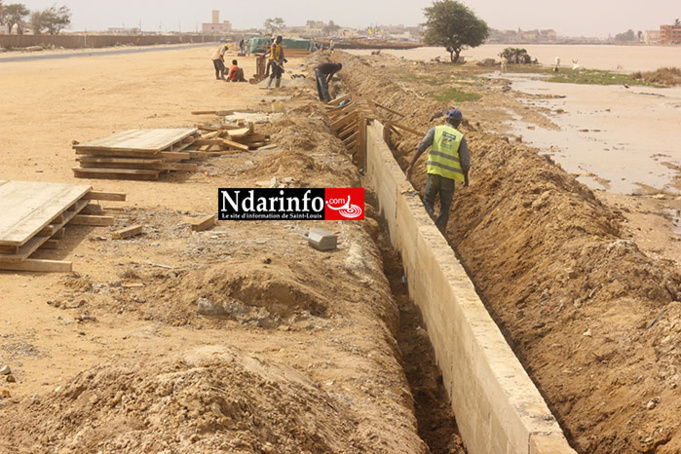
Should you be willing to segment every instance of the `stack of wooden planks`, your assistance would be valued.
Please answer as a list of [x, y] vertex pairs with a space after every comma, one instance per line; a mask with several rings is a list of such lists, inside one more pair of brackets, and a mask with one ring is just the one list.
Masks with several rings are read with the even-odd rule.
[[125, 201], [125, 194], [96, 192], [90, 187], [53, 183], [0, 180], [0, 210], [3, 214], [0, 218], [0, 270], [51, 272], [69, 272], [73, 269], [71, 262], [63, 261], [30, 259], [31, 255], [40, 248], [57, 248], [59, 239], [63, 239], [66, 225], [111, 226], [114, 218], [108, 216], [84, 214], [97, 211], [98, 205], [89, 205], [90, 200], [104, 200]]
[[187, 150], [200, 136], [196, 128], [176, 128], [169, 129], [126, 130], [108, 137], [73, 145], [77, 155], [76, 160], [81, 164], [73, 169], [76, 178], [82, 178], [156, 180], [163, 171], [196, 171], [198, 167], [192, 160], [204, 157], [200, 154]]
[[208, 156], [218, 156], [235, 152], [255, 150], [268, 145], [270, 141], [270, 136], [265, 134], [255, 132], [253, 122], [246, 123], [242, 122], [241, 124], [231, 125], [224, 124], [218, 125], [201, 125], [197, 127], [205, 133], [192, 144], [192, 148], [205, 153]]
[[346, 148], [352, 152], [353, 161], [362, 172], [366, 167], [366, 130], [367, 122], [374, 118], [374, 114], [370, 107], [369, 102], [357, 97], [353, 95], [348, 95], [336, 99], [330, 102], [326, 105], [327, 113], [332, 122], [331, 127], [336, 136], [342, 140]]

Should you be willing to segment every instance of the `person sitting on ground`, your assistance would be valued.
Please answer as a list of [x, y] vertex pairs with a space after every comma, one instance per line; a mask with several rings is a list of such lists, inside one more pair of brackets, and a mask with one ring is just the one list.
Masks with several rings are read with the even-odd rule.
[[225, 72], [224, 57], [225, 53], [228, 49], [228, 45], [224, 44], [219, 46], [215, 51], [211, 57], [214, 65], [216, 78], [218, 80], [225, 80], [224, 73]]
[[315, 68], [315, 75], [317, 88], [320, 101], [329, 102], [331, 98], [329, 93], [328, 84], [334, 74], [335, 74], [343, 68], [341, 63], [326, 62], [319, 65]]
[[244, 75], [243, 69], [238, 67], [238, 62], [236, 59], [232, 61], [232, 65], [228, 73], [227, 80], [233, 82], [246, 82]]

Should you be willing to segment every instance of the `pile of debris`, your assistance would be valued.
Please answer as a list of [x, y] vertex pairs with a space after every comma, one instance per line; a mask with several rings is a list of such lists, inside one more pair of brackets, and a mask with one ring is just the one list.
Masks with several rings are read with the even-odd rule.
[[270, 135], [255, 132], [253, 122], [246, 123], [242, 120], [233, 125], [226, 124], [212, 125], [208, 124], [197, 127], [204, 132], [192, 145], [192, 149], [203, 152], [208, 156], [217, 156], [242, 151], [256, 150], [268, 146], [270, 141]]

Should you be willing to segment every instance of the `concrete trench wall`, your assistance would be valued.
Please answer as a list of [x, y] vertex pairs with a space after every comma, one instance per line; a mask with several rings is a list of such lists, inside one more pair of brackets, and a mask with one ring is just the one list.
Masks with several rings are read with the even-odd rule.
[[473, 285], [454, 253], [427, 214], [418, 195], [401, 170], [383, 139], [382, 125], [375, 120], [367, 129], [367, 176], [376, 191], [382, 214], [387, 221], [392, 243], [401, 254], [411, 297], [421, 309], [452, 404], [465, 445], [470, 454], [575, 454], [540, 394], [507, 343], [476, 293]]

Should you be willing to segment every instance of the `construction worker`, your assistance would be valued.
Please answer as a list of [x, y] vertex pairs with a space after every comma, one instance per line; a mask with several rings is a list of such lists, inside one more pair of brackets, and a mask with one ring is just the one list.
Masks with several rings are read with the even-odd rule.
[[235, 58], [232, 62], [232, 65], [228, 73], [227, 80], [233, 82], [246, 82], [244, 75], [243, 69], [238, 67], [238, 62]]
[[316, 84], [320, 101], [328, 102], [331, 101], [328, 85], [334, 74], [335, 74], [343, 68], [341, 63], [326, 62], [319, 65], [315, 68], [315, 72]]
[[275, 88], [279, 88], [281, 83], [281, 77], [284, 71], [284, 67], [283, 66], [287, 61], [284, 56], [284, 51], [281, 43], [283, 39], [282, 36], [277, 36], [271, 47], [270, 56], [270, 60], [272, 63], [272, 71], [269, 80], [267, 84], [267, 88], [270, 89], [273, 78], [276, 79], [275, 84]]
[[431, 128], [417, 147], [413, 158], [406, 170], [407, 179], [411, 177], [414, 164], [427, 148], [431, 147], [427, 164], [427, 177], [424, 198], [425, 207], [430, 216], [434, 216], [434, 203], [438, 193], [440, 200], [440, 211], [435, 223], [439, 230], [444, 232], [448, 224], [449, 213], [455, 190], [455, 181], [463, 182], [464, 187], [468, 187], [469, 182], [468, 175], [470, 164], [470, 158], [466, 140], [461, 132], [457, 130], [463, 118], [461, 111], [457, 109], [451, 109], [448, 113], [446, 118], [447, 124]]
[[228, 44], [221, 44], [215, 51], [211, 57], [214, 65], [216, 78], [218, 80], [225, 80], [224, 74], [225, 72], [224, 57], [225, 53], [228, 49]]

